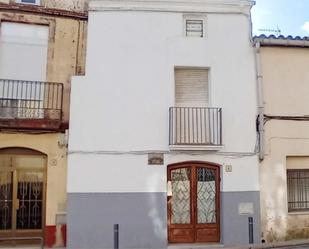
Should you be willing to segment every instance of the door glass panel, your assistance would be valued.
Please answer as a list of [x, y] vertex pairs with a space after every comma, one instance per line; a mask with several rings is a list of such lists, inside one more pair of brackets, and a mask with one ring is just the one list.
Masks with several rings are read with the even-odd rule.
[[43, 172], [18, 171], [18, 179], [17, 200], [19, 208], [17, 208], [17, 216], [16, 225], [17, 229], [42, 229], [42, 213], [43, 191]]
[[204, 168], [197, 168], [197, 224], [212, 223], [216, 223], [216, 185], [215, 181], [216, 177], [216, 171], [212, 169]]
[[0, 230], [4, 230], [11, 229], [12, 227], [12, 193], [13, 183], [12, 185], [13, 179], [13, 173], [9, 171], [0, 171]]
[[191, 224], [190, 196], [190, 187], [191, 169], [186, 168], [171, 170], [172, 195], [171, 206], [171, 220], [172, 224]]

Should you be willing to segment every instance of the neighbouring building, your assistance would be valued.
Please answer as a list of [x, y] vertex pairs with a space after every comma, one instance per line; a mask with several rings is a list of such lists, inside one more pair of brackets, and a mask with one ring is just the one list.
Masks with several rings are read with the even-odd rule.
[[165, 248], [172, 243], [219, 243], [227, 245], [260, 243], [260, 206], [258, 145], [256, 128], [257, 106], [255, 55], [252, 44], [250, 10], [254, 2], [245, 0], [189, 0], [185, 1], [171, 0], [126, 0], [120, 1], [94, 0], [89, 2], [89, 16], [86, 65], [86, 75], [73, 78], [71, 96], [68, 174], [68, 248], [114, 248], [114, 225], [119, 225], [119, 248]]
[[[64, 246], [66, 238], [66, 207], [67, 199], [66, 188], [67, 166], [67, 133], [69, 117], [70, 88], [71, 76], [84, 74], [85, 44], [87, 21], [87, 1], [80, 0], [0, 0], [0, 7], [0, 237], [43, 237], [47, 246]], [[20, 243], [29, 243], [28, 240]]]
[[309, 238], [309, 140], [309, 120], [307, 104], [309, 100], [309, 73], [308, 69], [309, 59], [309, 39], [297, 37], [271, 36], [267, 37], [263, 35], [255, 38], [257, 53], [260, 63], [259, 77], [262, 84], [264, 117], [264, 146], [260, 171], [261, 201], [261, 230], [263, 239], [268, 242], [285, 240]]

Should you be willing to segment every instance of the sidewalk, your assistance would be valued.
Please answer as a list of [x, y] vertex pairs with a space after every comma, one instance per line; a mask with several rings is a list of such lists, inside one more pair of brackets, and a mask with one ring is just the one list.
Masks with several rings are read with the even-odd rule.
[[306, 240], [294, 240], [281, 242], [277, 242], [260, 244], [255, 244], [243, 246], [227, 247], [225, 248], [238, 249], [250, 249], [250, 248], [255, 249], [259, 249], [278, 248], [291, 247], [308, 246], [309, 248], [309, 239], [304, 239]]
[[225, 246], [222, 244], [211, 244], [207, 245], [203, 244], [198, 244], [192, 245], [193, 244], [188, 244], [176, 245], [178, 244], [168, 246], [168, 249], [222, 249], [261, 249], [278, 248], [299, 247], [304, 246], [308, 246], [309, 249], [309, 239], [305, 239], [307, 240], [294, 240], [281, 242], [277, 242], [260, 244], [249, 244], [245, 245], [229, 246]]
[[[0, 245], [0, 249], [40, 249], [42, 248], [38, 245], [36, 246], [24, 246], [8, 247], [1, 247]], [[65, 249], [67, 248], [62, 248], [59, 247], [55, 248], [50, 248], [53, 249]], [[49, 249], [49, 247], [44, 247], [44, 249]]]
[[[278, 242], [261, 244], [251, 244], [235, 246], [225, 246], [221, 244], [207, 244], [209, 245], [201, 244], [186, 244], [176, 245], [178, 244], [168, 246], [168, 249], [221, 249], [219, 248], [226, 249], [260, 249], [281, 248], [302, 247], [308, 246], [309, 249], [309, 239], [305, 239], [307, 240], [295, 240], [282, 242]], [[34, 246], [6, 247], [0, 247], [0, 249], [40, 249], [40, 248], [39, 244], [38, 246]], [[65, 248], [55, 248], [58, 249], [67, 249]], [[104, 248], [95, 248], [98, 249], [106, 249]], [[120, 244], [119, 249], [122, 249]], [[46, 249], [49, 247], [44, 247], [44, 249]], [[89, 249], [95, 249], [93, 248], [86, 248]]]

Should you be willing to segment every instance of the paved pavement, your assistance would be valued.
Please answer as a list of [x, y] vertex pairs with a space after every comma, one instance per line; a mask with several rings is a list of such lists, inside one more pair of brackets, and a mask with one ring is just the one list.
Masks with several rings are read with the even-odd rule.
[[[230, 247], [225, 247], [224, 245], [220, 244], [193, 244], [195, 245], [190, 244], [174, 245], [168, 246], [168, 249], [270, 249], [274, 248], [283, 249], [309, 249], [309, 239], [307, 240], [299, 240], [284, 242], [270, 243], [260, 244], [246, 245]], [[5, 247], [0, 247], [0, 249], [40, 249], [42, 248], [38, 245], [39, 246], [27, 246]], [[65, 248], [56, 248], [59, 249], [67, 249]], [[105, 249], [103, 248], [96, 248], [99, 249]], [[47, 249], [47, 247], [44, 247], [44, 249]], [[121, 244], [119, 248], [120, 249], [121, 249]]]
[[[0, 246], [0, 249], [41, 249], [41, 247], [39, 246], [23, 246], [7, 247], [8, 246], [4, 247]], [[53, 248], [56, 249], [67, 249], [65, 248], [61, 248], [57, 247], [59, 248]], [[48, 247], [44, 247], [44, 249], [49, 249]]]

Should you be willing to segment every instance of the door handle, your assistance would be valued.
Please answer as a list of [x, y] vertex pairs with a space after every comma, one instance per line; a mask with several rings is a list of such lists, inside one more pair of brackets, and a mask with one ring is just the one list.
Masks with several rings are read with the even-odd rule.
[[18, 199], [16, 199], [16, 210], [18, 210], [20, 206], [20, 200]]

